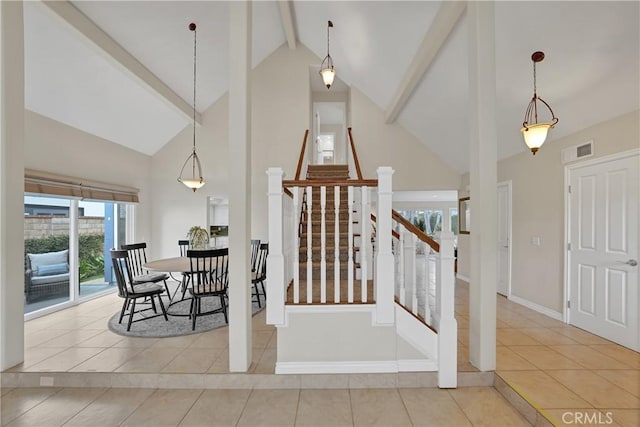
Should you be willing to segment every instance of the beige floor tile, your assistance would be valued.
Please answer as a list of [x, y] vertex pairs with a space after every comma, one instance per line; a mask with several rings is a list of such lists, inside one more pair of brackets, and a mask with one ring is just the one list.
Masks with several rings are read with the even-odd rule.
[[147, 348], [151, 346], [157, 342], [160, 338], [148, 338], [128, 337], [125, 337], [112, 346], [114, 347], [136, 347]]
[[498, 346], [496, 349], [497, 369], [498, 371], [507, 370], [534, 370], [538, 368], [530, 363], [525, 359], [517, 354], [508, 347]]
[[525, 359], [529, 362], [542, 370], [555, 369], [582, 369], [583, 367], [577, 363], [546, 346], [511, 346], [510, 349], [517, 354]]
[[25, 348], [30, 348], [35, 347], [41, 344], [54, 338], [65, 334], [69, 332], [68, 330], [59, 329], [55, 330], [49, 329], [41, 329], [31, 333], [25, 334]]
[[446, 427], [471, 426], [470, 421], [447, 390], [433, 389], [422, 388], [424, 389], [399, 389], [400, 394], [403, 401], [414, 426], [439, 426]]
[[250, 394], [250, 390], [226, 390], [205, 390], [185, 416], [179, 426], [184, 427], [223, 426], [235, 426], [238, 421]]
[[607, 340], [575, 327], [567, 325], [563, 327], [554, 328], [550, 328], [551, 331], [559, 333], [568, 337], [581, 344], [613, 344]]
[[162, 369], [162, 373], [204, 373], [208, 371], [222, 350], [194, 348], [186, 348], [179, 353], [173, 360]]
[[224, 349], [228, 348], [228, 327], [215, 328], [216, 329], [198, 334], [196, 340], [188, 346], [191, 348], [199, 348], [220, 349]]
[[71, 372], [112, 372], [124, 364], [143, 350], [142, 348], [137, 348], [107, 348], [94, 356], [88, 359], [69, 370]]
[[391, 388], [389, 389], [351, 389], [350, 392], [352, 412], [353, 414], [354, 426], [411, 426], [411, 420], [397, 389]]
[[345, 389], [334, 390], [328, 389], [319, 390], [315, 389], [311, 390], [300, 390], [299, 400], [295, 425], [298, 426], [331, 426], [335, 427], [344, 426], [352, 426], [353, 424], [349, 394], [349, 390]]
[[103, 331], [88, 339], [75, 345], [78, 347], [111, 347], [115, 345], [119, 342], [124, 339], [124, 337], [107, 330], [108, 331]]
[[541, 343], [533, 338], [529, 336], [524, 334], [518, 329], [497, 329], [497, 340], [503, 345], [540, 345]]
[[197, 334], [190, 334], [186, 335], [173, 337], [159, 338], [150, 348], [158, 349], [163, 348], [176, 348], [183, 349], [188, 347], [192, 344], [197, 340], [198, 336]]
[[262, 353], [259, 359], [253, 372], [257, 374], [275, 374], [275, 367], [277, 356], [277, 349], [272, 349], [266, 348]]
[[0, 415], [0, 421], [3, 426], [9, 423], [16, 418], [42, 402], [61, 390], [57, 388], [18, 388], [12, 390], [8, 393], [3, 393], [1, 400]]
[[252, 342], [252, 347], [255, 349], [265, 349], [271, 338], [276, 332], [271, 331], [253, 331]]
[[596, 408], [617, 408], [640, 409], [640, 399], [608, 381], [603, 381], [601, 377], [589, 371], [583, 370], [561, 370], [559, 371], [548, 371], [549, 375], [567, 387]]
[[545, 345], [566, 345], [577, 344], [579, 343], [566, 336], [550, 330], [547, 328], [524, 328], [520, 330], [527, 335], [530, 336], [539, 342]]
[[593, 427], [606, 425], [612, 427], [621, 426], [615, 420], [613, 412], [609, 411], [604, 411], [593, 409], [551, 409], [544, 412], [552, 419], [556, 427], [573, 427], [577, 426], [584, 427], [591, 426]]
[[591, 404], [581, 398], [575, 393], [557, 381], [552, 377], [541, 371], [504, 371], [499, 374], [506, 382], [526, 399], [534, 403], [539, 407], [544, 409], [563, 408], [592, 408]]
[[628, 365], [635, 369], [640, 369], [640, 353], [616, 344], [605, 344], [603, 345], [591, 345], [590, 348], [615, 359]]
[[458, 342], [459, 342], [464, 345], [468, 345], [469, 343], [469, 329], [462, 328], [458, 328]]
[[12, 426], [38, 427], [61, 426], [94, 400], [104, 393], [107, 390], [98, 388], [70, 388], [61, 390], [20, 416], [14, 419], [10, 424]]
[[157, 390], [142, 403], [121, 425], [124, 426], [151, 426], [155, 427], [166, 426], [177, 426], [182, 420], [202, 393], [202, 390], [198, 390], [182, 389], [178, 390], [168, 389]]
[[25, 369], [32, 372], [36, 371], [47, 372], [65, 372], [82, 363], [88, 359], [105, 350], [104, 348], [83, 348], [71, 347], [69, 348]]
[[640, 397], [640, 370], [597, 370], [593, 371], [598, 375], [603, 377], [612, 383], [622, 388], [637, 397]]
[[100, 332], [93, 330], [86, 330], [76, 329], [54, 338], [48, 341], [42, 343], [37, 347], [62, 347], [66, 348], [74, 346], [81, 342], [93, 337], [97, 335]]
[[209, 369], [208, 373], [229, 373], [229, 353], [227, 349], [220, 351], [217, 358]]
[[630, 366], [590, 348], [584, 345], [553, 345], [550, 348], [571, 359], [588, 369], [627, 369], [631, 368]]
[[147, 348], [134, 356], [117, 369], [116, 372], [129, 372], [133, 373], [142, 372], [152, 373], [155, 372], [161, 372], [163, 368], [169, 364], [180, 352], [181, 348]]
[[299, 390], [258, 390], [254, 389], [250, 395], [244, 410], [237, 424], [239, 426], [293, 426], [295, 422], [297, 408], [299, 396]]
[[23, 363], [9, 369], [9, 371], [23, 371], [40, 362], [61, 352], [65, 350], [64, 348], [48, 347], [50, 348], [33, 347], [25, 350]]
[[640, 426], [640, 410], [628, 409], [607, 409], [602, 412], [612, 412], [614, 421], [620, 425], [624, 427], [635, 427]]
[[154, 391], [153, 389], [125, 389], [113, 388], [108, 390], [79, 412], [64, 425], [69, 426], [85, 427], [93, 425], [98, 425], [101, 427], [114, 426], [118, 426], [140, 406]]
[[474, 426], [528, 426], [530, 425], [495, 389], [486, 387], [472, 387], [468, 388], [460, 388], [448, 391]]
[[80, 329], [85, 326], [98, 320], [100, 320], [100, 317], [76, 314], [76, 315], [69, 317], [54, 323], [50, 325], [48, 329], [68, 329], [66, 330]]

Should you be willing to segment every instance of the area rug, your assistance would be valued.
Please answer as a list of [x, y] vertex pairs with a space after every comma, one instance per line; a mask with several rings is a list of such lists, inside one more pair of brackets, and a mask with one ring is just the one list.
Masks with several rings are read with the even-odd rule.
[[[113, 315], [108, 322], [109, 329], [116, 334], [132, 337], [157, 338], [178, 336], [204, 332], [224, 326], [228, 326], [222, 313], [201, 316], [197, 318], [196, 329], [192, 331], [192, 323], [188, 316], [190, 308], [190, 298], [177, 302], [170, 306], [165, 302], [168, 314], [168, 322], [162, 315], [138, 322], [134, 321], [144, 316], [148, 317], [156, 314], [151, 310], [141, 313], [136, 313], [130, 331], [127, 331], [128, 314], [123, 317], [122, 324], [118, 323], [120, 311]], [[202, 303], [202, 311], [209, 311], [220, 306], [219, 297], [213, 298], [203, 298]], [[252, 304], [252, 316], [265, 308], [265, 301], [261, 299], [262, 307], [259, 308], [256, 300]]]

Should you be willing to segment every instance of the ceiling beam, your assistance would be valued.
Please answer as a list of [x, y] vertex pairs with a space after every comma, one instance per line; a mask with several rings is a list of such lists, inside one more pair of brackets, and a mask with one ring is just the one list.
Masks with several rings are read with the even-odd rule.
[[276, 3], [278, 3], [281, 21], [282, 25], [287, 41], [289, 48], [292, 50], [296, 49], [296, 35], [295, 24], [293, 18], [292, 9], [293, 5], [291, 0], [280, 0]]
[[[45, 5], [74, 30], [80, 34], [113, 64], [118, 67], [125, 73], [151, 91], [156, 94], [170, 107], [190, 121], [193, 119], [193, 107], [177, 94], [168, 86], [85, 15], [68, 1], [41, 1]], [[196, 123], [202, 124], [201, 114], [196, 112]]]
[[466, 1], [442, 1], [437, 14], [427, 32], [393, 98], [385, 113], [385, 122], [388, 124], [394, 123], [399, 115], [406, 105], [412, 94], [423, 78], [438, 53], [453, 30], [456, 24], [466, 9]]

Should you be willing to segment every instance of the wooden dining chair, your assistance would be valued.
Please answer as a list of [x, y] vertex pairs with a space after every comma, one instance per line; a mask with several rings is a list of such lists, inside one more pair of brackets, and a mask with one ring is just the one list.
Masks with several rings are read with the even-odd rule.
[[251, 281], [253, 288], [253, 295], [256, 296], [258, 307], [261, 307], [260, 295], [264, 296], [266, 302], [266, 293], [264, 285], [264, 281], [266, 280], [266, 262], [268, 254], [268, 243], [261, 243], [258, 250], [255, 271], [252, 271], [251, 276]]
[[[190, 263], [191, 287], [188, 289], [192, 297], [190, 312], [190, 317], [192, 321], [192, 330], [195, 330], [197, 317], [210, 314], [223, 313], [225, 321], [228, 324], [228, 319], [226, 297], [228, 285], [228, 248], [222, 249], [194, 250], [188, 250], [187, 253]], [[219, 298], [219, 307], [211, 308], [202, 312], [202, 301], [206, 298]]]
[[141, 243], [125, 244], [121, 244], [121, 249], [127, 251], [129, 256], [132, 278], [132, 284], [137, 285], [143, 283], [156, 283], [163, 282], [168, 296], [170, 296], [167, 280], [170, 276], [168, 274], [160, 272], [150, 272], [144, 269], [143, 266], [147, 261], [146, 251], [147, 245], [145, 241]]
[[[167, 313], [161, 297], [165, 290], [159, 283], [143, 283], [133, 284], [132, 267], [132, 261], [129, 255], [128, 251], [112, 249], [110, 252], [118, 289], [118, 296], [124, 299], [119, 319], [120, 324], [127, 313], [129, 317], [127, 325], [127, 331], [130, 331], [132, 323], [146, 320], [157, 317], [161, 315], [168, 321]], [[139, 299], [149, 299], [152, 307], [136, 310], [136, 301]], [[140, 316], [134, 320], [134, 315], [148, 311], [153, 310], [156, 315], [146, 316]], [[154, 297], [156, 297], [159, 305], [161, 309], [161, 313], [158, 312]]]
[[[186, 272], [182, 272], [182, 278], [180, 281], [180, 286], [176, 289], [172, 298], [172, 301], [179, 289], [181, 289], [182, 295], [182, 299], [184, 299], [190, 280], [190, 273]], [[186, 257], [190, 246], [190, 240], [178, 240], [179, 251], [181, 257]], [[177, 281], [173, 276], [172, 278]]]
[[260, 239], [252, 239], [251, 242], [251, 271], [254, 272], [256, 267], [257, 258], [260, 244]]

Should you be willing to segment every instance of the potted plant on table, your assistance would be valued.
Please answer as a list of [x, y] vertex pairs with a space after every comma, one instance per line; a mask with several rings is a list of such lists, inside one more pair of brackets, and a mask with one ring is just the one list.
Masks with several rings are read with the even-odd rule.
[[209, 245], [209, 235], [207, 231], [203, 228], [199, 226], [192, 226], [189, 230], [187, 234], [190, 243], [191, 249], [207, 249]]

